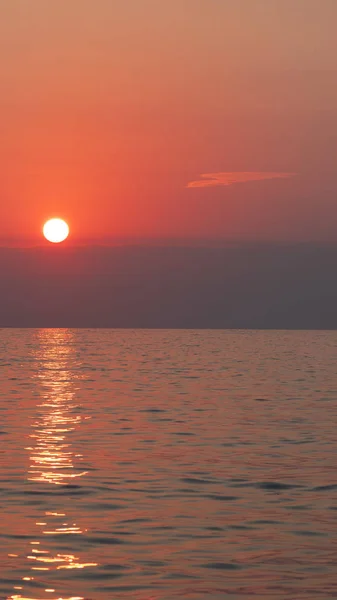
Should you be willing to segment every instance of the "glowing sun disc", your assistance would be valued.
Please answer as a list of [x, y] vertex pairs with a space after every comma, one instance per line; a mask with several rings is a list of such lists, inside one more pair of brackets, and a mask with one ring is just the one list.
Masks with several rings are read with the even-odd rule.
[[43, 234], [46, 239], [50, 242], [55, 243], [59, 243], [64, 241], [68, 237], [69, 233], [69, 227], [67, 223], [63, 220], [58, 218], [54, 218], [49, 220], [44, 224], [43, 229]]

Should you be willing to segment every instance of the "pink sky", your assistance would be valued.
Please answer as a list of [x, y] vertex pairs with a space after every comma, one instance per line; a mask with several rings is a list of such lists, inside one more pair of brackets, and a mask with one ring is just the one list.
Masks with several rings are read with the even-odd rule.
[[[11, 0], [0, 7], [0, 86], [0, 245], [39, 242], [42, 223], [51, 216], [62, 216], [70, 222], [74, 242], [93, 240], [98, 243], [123, 237], [152, 238], [198, 238], [292, 240], [337, 240], [337, 39], [335, 34], [337, 0], [125, 0], [119, 3], [108, 0]], [[227, 177], [241, 181], [241, 185], [226, 185]]]

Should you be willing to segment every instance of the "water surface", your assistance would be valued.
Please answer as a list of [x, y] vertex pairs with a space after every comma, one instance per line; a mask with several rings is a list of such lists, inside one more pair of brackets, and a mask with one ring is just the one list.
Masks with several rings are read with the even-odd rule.
[[337, 426], [337, 332], [174, 331], [45, 329], [41, 330], [0, 330], [0, 514], [0, 598], [23, 600], [108, 600], [133, 597], [138, 600], [284, 598], [317, 599], [337, 598]]

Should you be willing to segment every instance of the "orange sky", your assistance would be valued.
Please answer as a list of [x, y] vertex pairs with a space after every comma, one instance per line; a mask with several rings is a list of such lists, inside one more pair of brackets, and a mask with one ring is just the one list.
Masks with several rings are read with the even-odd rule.
[[119, 238], [223, 238], [293, 240], [336, 240], [337, 210], [337, 75], [336, 0], [126, 0], [117, 3], [110, 0], [10, 0], [0, 6], [0, 245], [39, 243], [41, 225], [48, 217], [61, 216], [69, 221], [75, 242], [113, 243]]

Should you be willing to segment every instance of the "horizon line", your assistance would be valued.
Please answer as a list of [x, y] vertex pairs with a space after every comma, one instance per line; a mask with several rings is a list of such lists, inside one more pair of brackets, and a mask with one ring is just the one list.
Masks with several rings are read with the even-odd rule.
[[311, 239], [305, 240], [259, 239], [253, 238], [249, 239], [235, 238], [223, 239], [219, 238], [215, 239], [207, 238], [191, 238], [187, 240], [182, 238], [150, 239], [122, 240], [113, 242], [99, 242], [93, 241], [72, 243], [70, 241], [57, 244], [47, 243], [29, 243], [25, 242], [21, 243], [15, 242], [0, 242], [0, 249], [13, 249], [30, 250], [35, 249], [59, 251], [77, 249], [103, 248], [107, 249], [120, 248], [183, 248], [223, 248], [231, 246], [306, 246], [310, 245], [321, 246], [337, 246], [337, 239]]

